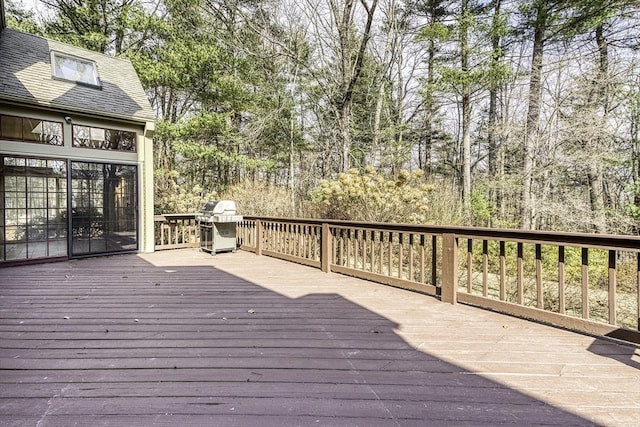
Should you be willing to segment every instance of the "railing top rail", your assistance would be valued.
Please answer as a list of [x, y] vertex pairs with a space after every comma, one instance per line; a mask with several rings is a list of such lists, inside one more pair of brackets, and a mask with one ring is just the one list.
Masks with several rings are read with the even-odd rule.
[[499, 229], [480, 227], [445, 226], [429, 225], [380, 223], [357, 221], [349, 221], [325, 219], [292, 218], [244, 216], [245, 220], [255, 220], [313, 225], [327, 224], [338, 227], [361, 228], [375, 229], [379, 231], [390, 231], [431, 234], [454, 234], [460, 237], [466, 238], [509, 241], [585, 247], [607, 249], [620, 249], [640, 252], [640, 236], [579, 233], [544, 231], [536, 231], [512, 229]]
[[154, 221], [157, 222], [161, 222], [167, 220], [191, 219], [195, 219], [195, 217], [200, 214], [198, 213], [184, 213], [182, 214], [170, 214], [154, 215]]

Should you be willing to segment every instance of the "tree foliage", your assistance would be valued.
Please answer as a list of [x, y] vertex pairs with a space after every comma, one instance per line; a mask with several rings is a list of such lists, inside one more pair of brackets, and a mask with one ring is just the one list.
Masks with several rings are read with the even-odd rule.
[[[638, 234], [640, 227], [640, 118], [638, 96], [640, 92], [640, 9], [634, 0], [302, 0], [112, 0], [40, 0], [50, 11], [40, 17], [9, 1], [7, 11], [9, 25], [105, 53], [127, 57], [133, 62], [159, 118], [154, 143], [158, 210], [185, 208], [173, 196], [221, 194], [233, 188], [243, 188], [243, 197], [252, 189], [286, 188], [292, 213], [339, 216], [355, 219], [450, 222], [480, 225]], [[430, 184], [428, 190], [415, 183], [418, 170]], [[396, 220], [388, 212], [401, 213]], [[429, 210], [420, 208], [428, 200]]]

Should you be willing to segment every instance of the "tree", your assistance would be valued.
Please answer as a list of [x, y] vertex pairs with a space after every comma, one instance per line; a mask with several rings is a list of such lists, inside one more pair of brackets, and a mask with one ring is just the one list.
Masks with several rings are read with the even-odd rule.
[[418, 41], [423, 41], [427, 43], [426, 74], [422, 91], [424, 124], [421, 132], [422, 136], [418, 149], [418, 160], [419, 166], [428, 176], [432, 174], [432, 152], [434, 144], [439, 137], [439, 133], [435, 126], [437, 121], [439, 105], [436, 95], [438, 77], [436, 70], [440, 53], [443, 45], [451, 37], [450, 32], [444, 22], [448, 16], [445, 0], [417, 0], [408, 4], [408, 8], [412, 9], [416, 15], [425, 20], [424, 24], [418, 33]]
[[128, 50], [137, 48], [143, 44], [148, 34], [148, 24], [153, 18], [153, 11], [147, 11], [140, 0], [40, 0], [54, 15], [44, 20], [44, 28], [47, 36], [72, 44], [103, 53], [118, 55]]
[[339, 96], [336, 101], [342, 149], [341, 154], [342, 165], [341, 170], [346, 173], [350, 168], [351, 162], [351, 147], [352, 143], [351, 132], [352, 109], [354, 90], [362, 73], [366, 49], [369, 42], [378, 0], [358, 0], [365, 12], [366, 16], [362, 31], [357, 40], [354, 33], [355, 19], [355, 0], [329, 0], [328, 5], [335, 23], [338, 43], [336, 52], [339, 70]]
[[24, 5], [19, 2], [14, 2], [10, 0], [6, 0], [6, 23], [8, 27], [21, 31], [33, 34], [42, 35], [42, 30], [38, 24], [35, 15], [33, 11], [24, 9]]

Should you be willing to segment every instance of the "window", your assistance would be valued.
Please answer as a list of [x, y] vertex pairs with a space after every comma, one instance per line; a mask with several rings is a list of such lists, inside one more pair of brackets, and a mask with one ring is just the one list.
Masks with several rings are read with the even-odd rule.
[[63, 143], [63, 132], [62, 123], [46, 121], [37, 119], [0, 115], [0, 138], [5, 139], [61, 146]]
[[84, 126], [73, 125], [73, 146], [106, 150], [129, 151], [135, 151], [136, 147], [135, 142], [136, 136], [135, 132], [124, 131]]
[[101, 87], [100, 81], [98, 75], [96, 63], [90, 61], [53, 51], [51, 53], [52, 58], [53, 74], [55, 77], [75, 82], [98, 87]]

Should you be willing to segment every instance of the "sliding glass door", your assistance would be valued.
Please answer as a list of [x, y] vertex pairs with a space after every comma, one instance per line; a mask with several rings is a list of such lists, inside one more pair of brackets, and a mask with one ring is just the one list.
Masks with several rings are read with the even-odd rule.
[[137, 167], [132, 165], [70, 161], [63, 159], [52, 159], [5, 156], [0, 155], [0, 262], [18, 262], [44, 258], [76, 257], [99, 254], [138, 251], [138, 212]]
[[137, 167], [129, 165], [80, 162], [71, 162], [71, 256], [82, 256], [94, 254], [133, 251], [138, 249], [137, 217], [138, 219]]
[[67, 162], [64, 160], [0, 156], [0, 262], [62, 257], [67, 257]]

